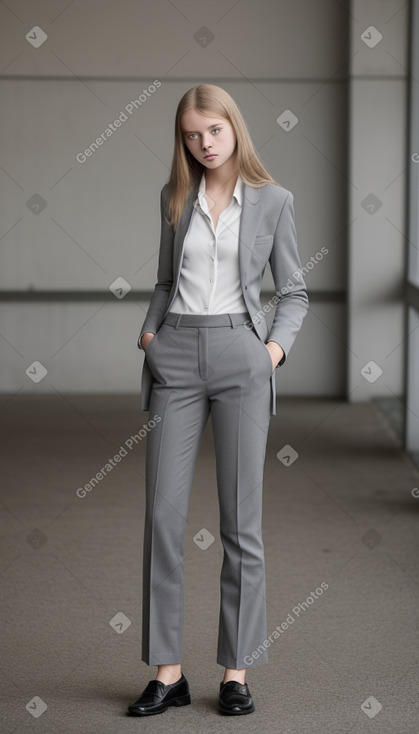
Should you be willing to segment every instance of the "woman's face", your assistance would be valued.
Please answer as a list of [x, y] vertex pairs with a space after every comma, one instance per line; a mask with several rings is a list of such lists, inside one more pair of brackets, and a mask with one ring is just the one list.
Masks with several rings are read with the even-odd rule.
[[[182, 115], [181, 126], [185, 145], [194, 157], [208, 169], [218, 168], [230, 159], [235, 149], [236, 137], [233, 127], [227, 119], [214, 115], [208, 116], [194, 110], [189, 110]], [[214, 158], [205, 158], [209, 154], [215, 154]]]

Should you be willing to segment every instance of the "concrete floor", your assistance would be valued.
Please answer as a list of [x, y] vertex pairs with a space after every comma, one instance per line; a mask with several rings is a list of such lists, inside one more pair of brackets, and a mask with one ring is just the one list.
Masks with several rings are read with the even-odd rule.
[[[419, 472], [401, 447], [400, 441], [374, 404], [350, 405], [335, 400], [279, 398], [277, 416], [271, 418], [265, 471], [263, 532], [267, 575], [268, 632], [280, 626], [281, 632], [268, 649], [269, 663], [246, 672], [256, 711], [248, 716], [224, 717], [217, 712], [218, 688], [225, 670], [215, 662], [219, 603], [219, 576], [222, 559], [211, 422], [206, 428], [189, 505], [185, 551], [185, 618], [183, 670], [190, 683], [192, 705], [144, 719], [128, 717], [124, 712], [158, 670], [141, 662], [141, 584], [145, 441], [144, 437], [81, 498], [77, 494], [149, 419], [139, 408], [139, 396], [52, 396], [16, 394], [1, 399], [2, 491], [0, 509], [2, 540], [0, 574], [2, 649], [0, 661], [2, 733], [11, 734], [31, 731], [100, 734], [146, 731], [163, 732], [173, 729], [196, 733], [243, 731], [271, 734], [408, 733], [418, 731], [418, 502]], [[215, 536], [215, 542], [203, 552], [192, 538], [204, 526]], [[299, 456], [288, 468], [276, 456], [289, 443]], [[323, 594], [312, 594], [324, 583]]]

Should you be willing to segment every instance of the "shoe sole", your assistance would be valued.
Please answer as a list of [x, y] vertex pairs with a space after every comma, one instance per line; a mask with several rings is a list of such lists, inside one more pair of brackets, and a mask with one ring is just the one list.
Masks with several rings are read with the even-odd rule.
[[254, 712], [255, 710], [254, 704], [251, 705], [253, 706], [246, 709], [237, 711], [236, 711], [229, 709], [223, 708], [223, 707], [220, 702], [219, 705], [219, 711], [224, 714], [231, 715], [239, 715], [248, 714]]
[[139, 716], [145, 716], [158, 714], [162, 713], [167, 710], [170, 706], [182, 706], [191, 704], [191, 698], [190, 693], [186, 695], [172, 700], [167, 702], [163, 707], [156, 710], [142, 711], [128, 710], [128, 715]]

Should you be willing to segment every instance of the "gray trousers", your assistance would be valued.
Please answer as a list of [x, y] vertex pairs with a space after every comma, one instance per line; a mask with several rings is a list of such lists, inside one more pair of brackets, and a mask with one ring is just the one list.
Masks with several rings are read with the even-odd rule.
[[185, 530], [190, 491], [201, 440], [210, 412], [214, 438], [220, 522], [220, 538], [224, 549], [220, 580], [220, 606], [217, 657], [217, 664], [237, 669], [268, 663], [267, 650], [260, 647], [267, 636], [264, 546], [262, 539], [262, 502], [263, 474], [270, 415], [270, 379], [273, 369], [269, 352], [249, 323], [248, 312], [241, 314], [201, 315], [169, 313], [144, 352], [154, 378], [148, 416], [156, 423], [147, 434], [146, 463], [146, 499], [143, 554], [142, 659], [149, 665], [181, 663], [184, 620], [184, 552]]

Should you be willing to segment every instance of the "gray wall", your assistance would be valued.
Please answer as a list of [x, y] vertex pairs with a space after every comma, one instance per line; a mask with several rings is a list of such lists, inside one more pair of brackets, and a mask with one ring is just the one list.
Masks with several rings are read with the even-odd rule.
[[[348, 220], [351, 224], [348, 230], [349, 275], [348, 298], [349, 347], [348, 352], [348, 396], [350, 401], [357, 402], [379, 395], [390, 397], [403, 393], [403, 374], [406, 344], [404, 338], [404, 294], [406, 235], [405, 201], [408, 163], [407, 144], [408, 11], [410, 5], [380, 0], [355, 0], [352, 4], [350, 63], [350, 150], [348, 181], [349, 207]], [[373, 29], [369, 43], [373, 44], [378, 31], [383, 38], [371, 48], [360, 38], [371, 25]]]
[[[311, 300], [310, 309], [277, 384], [279, 394], [345, 396], [354, 401], [384, 391], [382, 378], [371, 384], [359, 371], [371, 358], [386, 368], [385, 379], [392, 390], [399, 391], [402, 377], [402, 306], [403, 220], [407, 19], [407, 7], [395, 2], [273, 1], [221, 3], [187, 2], [57, 2], [0, 4], [0, 81], [1, 170], [0, 283], [1, 391], [139, 392], [143, 354], [135, 344], [148, 305], [147, 296], [156, 280], [160, 220], [159, 192], [168, 175], [172, 155], [174, 114], [178, 100], [188, 88], [206, 81], [224, 86], [238, 102], [263, 161], [274, 177], [294, 194], [299, 249]], [[84, 164], [76, 159], [123, 111], [128, 117]], [[371, 23], [381, 30], [384, 39], [372, 50], [359, 37]], [[108, 289], [118, 276], [124, 278], [133, 290], [118, 300]], [[372, 191], [384, 204], [372, 217], [360, 203]], [[161, 83], [130, 115], [125, 108], [156, 80]], [[299, 121], [286, 133], [276, 119], [289, 108]], [[36, 384], [25, 371], [36, 360], [49, 372]], [[25, 37], [37, 25], [48, 37], [37, 49]], [[273, 281], [267, 272], [263, 288], [272, 293]], [[329, 253], [316, 263], [321, 247]]]

